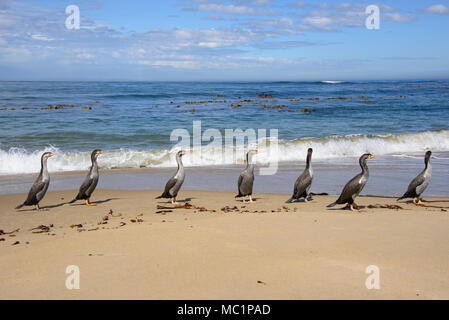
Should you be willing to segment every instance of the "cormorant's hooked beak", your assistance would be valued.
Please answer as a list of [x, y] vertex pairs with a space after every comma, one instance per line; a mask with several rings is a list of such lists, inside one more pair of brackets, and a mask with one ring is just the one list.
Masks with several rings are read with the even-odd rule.
[[47, 156], [50, 157], [55, 156], [57, 154], [51, 153]]
[[375, 158], [375, 156], [371, 154], [369, 155], [369, 159], [371, 159]]

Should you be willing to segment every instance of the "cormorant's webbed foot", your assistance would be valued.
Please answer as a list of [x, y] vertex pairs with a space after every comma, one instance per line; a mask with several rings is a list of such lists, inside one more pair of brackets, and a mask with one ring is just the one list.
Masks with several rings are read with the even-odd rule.
[[90, 202], [90, 198], [89, 198], [85, 200], [86, 205], [89, 206], [95, 206], [97, 205]]
[[360, 211], [360, 210], [357, 204], [353, 203], [351, 204], [347, 204], [347, 206], [342, 209], [348, 209], [354, 212], [355, 211]]

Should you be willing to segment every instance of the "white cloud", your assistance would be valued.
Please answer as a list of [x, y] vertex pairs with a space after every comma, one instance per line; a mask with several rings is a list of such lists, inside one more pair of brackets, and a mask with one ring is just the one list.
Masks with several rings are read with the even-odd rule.
[[271, 63], [276, 61], [276, 59], [272, 57], [259, 57], [258, 60], [264, 62], [269, 62]]
[[270, 0], [254, 0], [252, 3], [252, 5], [261, 7], [265, 7], [270, 6], [272, 5], [272, 1]]
[[216, 48], [220, 47], [221, 45], [220, 43], [214, 42], [199, 42], [199, 47]]
[[417, 19], [416, 17], [410, 14], [389, 13], [388, 13], [381, 16], [384, 21], [389, 21], [401, 23], [408, 23], [416, 21]]
[[76, 57], [82, 59], [89, 59], [87, 60], [95, 58], [95, 55], [94, 55], [90, 53], [79, 53], [81, 54], [77, 54]]
[[[197, 1], [198, 5], [197, 7], [188, 7], [184, 10], [193, 11], [198, 11], [213, 12], [223, 14], [233, 15], [248, 16], [270, 16], [279, 15], [280, 13], [274, 10], [268, 9], [256, 9], [249, 6], [238, 4], [224, 4], [216, 2], [210, 2], [205, 0]], [[265, 7], [271, 5], [271, 1], [261, 0], [255, 0], [253, 3], [254, 6], [259, 7]]]
[[[365, 21], [367, 16], [365, 12], [366, 5], [349, 3], [345, 2], [346, 3], [334, 4], [321, 3], [317, 5], [307, 4], [304, 3], [304, 6], [312, 7], [318, 9], [310, 12], [306, 12], [301, 22], [301, 26], [302, 30], [315, 31], [340, 31], [342, 27], [365, 27]], [[417, 21], [417, 19], [414, 15], [398, 13], [398, 10], [392, 7], [385, 5], [380, 5], [381, 16], [384, 21], [390, 21], [398, 23], [408, 23]]]
[[198, 7], [199, 10], [204, 11], [209, 11], [228, 14], [249, 15], [253, 15], [255, 12], [255, 10], [251, 8], [244, 6], [226, 5], [211, 3], [207, 3], [209, 4], [200, 4]]
[[198, 67], [198, 65], [193, 61], [185, 61], [165, 60], [158, 60], [154, 61], [148, 60], [140, 60], [136, 63], [143, 65], [158, 67], [171, 67], [177, 69], [194, 69]]
[[32, 51], [26, 48], [20, 47], [0, 47], [0, 61], [3, 61], [9, 63], [22, 63], [29, 60], [33, 58], [33, 56]]
[[302, 23], [306, 25], [309, 25], [320, 28], [329, 28], [333, 23], [334, 22], [331, 18], [323, 16], [312, 16], [310, 17], [306, 17], [306, 18], [302, 20]]
[[[230, 0], [223, 2], [216, 0], [198, 0], [189, 2], [192, 14], [200, 18], [210, 19], [205, 24], [209, 26], [214, 25], [213, 20], [222, 19], [227, 23], [216, 23], [216, 27], [153, 28], [145, 32], [122, 32], [114, 28], [83, 16], [80, 30], [68, 30], [63, 26], [66, 16], [63, 10], [27, 4], [21, 1], [12, 1], [7, 9], [2, 8], [0, 0], [0, 59], [3, 64], [16, 63], [38, 64], [53, 70], [58, 70], [57, 65], [71, 66], [75, 60], [79, 67], [93, 65], [107, 69], [118, 69], [118, 74], [122, 74], [123, 70], [142, 70], [143, 65], [156, 70], [175, 69], [197, 70], [212, 69], [220, 70], [250, 68], [264, 69], [267, 65], [278, 68], [285, 68], [300, 63], [295, 59], [289, 59], [266, 56], [267, 50], [284, 49], [282, 56], [290, 55], [289, 49], [320, 44], [307, 41], [301, 35], [308, 31], [326, 32], [337, 31], [345, 27], [364, 27], [365, 13], [362, 5], [344, 3], [328, 6], [324, 9], [301, 1], [289, 6], [281, 6], [274, 1], [258, 0]], [[386, 7], [387, 20], [402, 23], [411, 21], [412, 16], [402, 15], [396, 8]], [[284, 14], [277, 16], [276, 10], [283, 10]], [[181, 8], [189, 5], [184, 3]]]
[[8, 15], [7, 13], [2, 13], [0, 10], [0, 27], [11, 27], [19, 23], [19, 21], [16, 17]]
[[45, 41], [52, 41], [56, 39], [54, 39], [44, 35], [38, 34], [33, 34], [35, 35], [31, 35], [31, 38], [36, 40]]
[[426, 12], [430, 14], [445, 15], [449, 15], [449, 8], [442, 4], [436, 4], [438, 5], [433, 5], [427, 8], [425, 11]]
[[216, 21], [224, 20], [223, 17], [216, 15], [210, 14], [206, 16], [206, 18], [207, 20]]

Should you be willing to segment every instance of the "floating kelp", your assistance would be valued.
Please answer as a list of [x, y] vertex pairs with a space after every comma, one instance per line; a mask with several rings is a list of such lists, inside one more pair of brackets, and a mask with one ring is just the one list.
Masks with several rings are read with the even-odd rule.
[[274, 96], [273, 94], [269, 94], [261, 93], [262, 94], [257, 94], [257, 95], [259, 98], [270, 99]]
[[70, 104], [66, 105], [56, 104], [58, 105], [49, 105], [46, 107], [40, 109], [46, 110], [44, 109], [55, 109], [70, 108], [74, 108], [74, 105]]
[[291, 112], [298, 112], [309, 113], [316, 112], [316, 110], [314, 109], [308, 108], [305, 108], [301, 109], [296, 109], [292, 110], [292, 109], [286, 111]]
[[334, 97], [326, 98], [329, 100], [348, 100], [353, 98], [351, 97], [344, 97], [340, 96], [338, 97]]
[[274, 106], [268, 105], [264, 105], [263, 104], [262, 109], [280, 109], [287, 108], [287, 106], [285, 105], [272, 105]]
[[375, 101], [367, 100], [363, 101], [359, 101], [359, 103], [370, 104], [375, 103]]
[[228, 101], [224, 100], [209, 100], [207, 101], [186, 101], [183, 103], [188, 104], [200, 104], [217, 103], [225, 103]]

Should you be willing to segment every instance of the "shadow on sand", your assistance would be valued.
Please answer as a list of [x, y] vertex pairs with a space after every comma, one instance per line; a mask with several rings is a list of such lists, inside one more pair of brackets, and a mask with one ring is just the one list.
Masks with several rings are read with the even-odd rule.
[[[109, 198], [109, 199], [94, 201], [89, 202], [92, 204], [100, 204], [115, 200], [119, 200], [121, 198]], [[83, 203], [74, 203], [70, 205], [72, 206], [85, 206], [84, 200], [77, 200], [79, 201], [83, 201]], [[67, 203], [69, 203], [68, 201]]]

